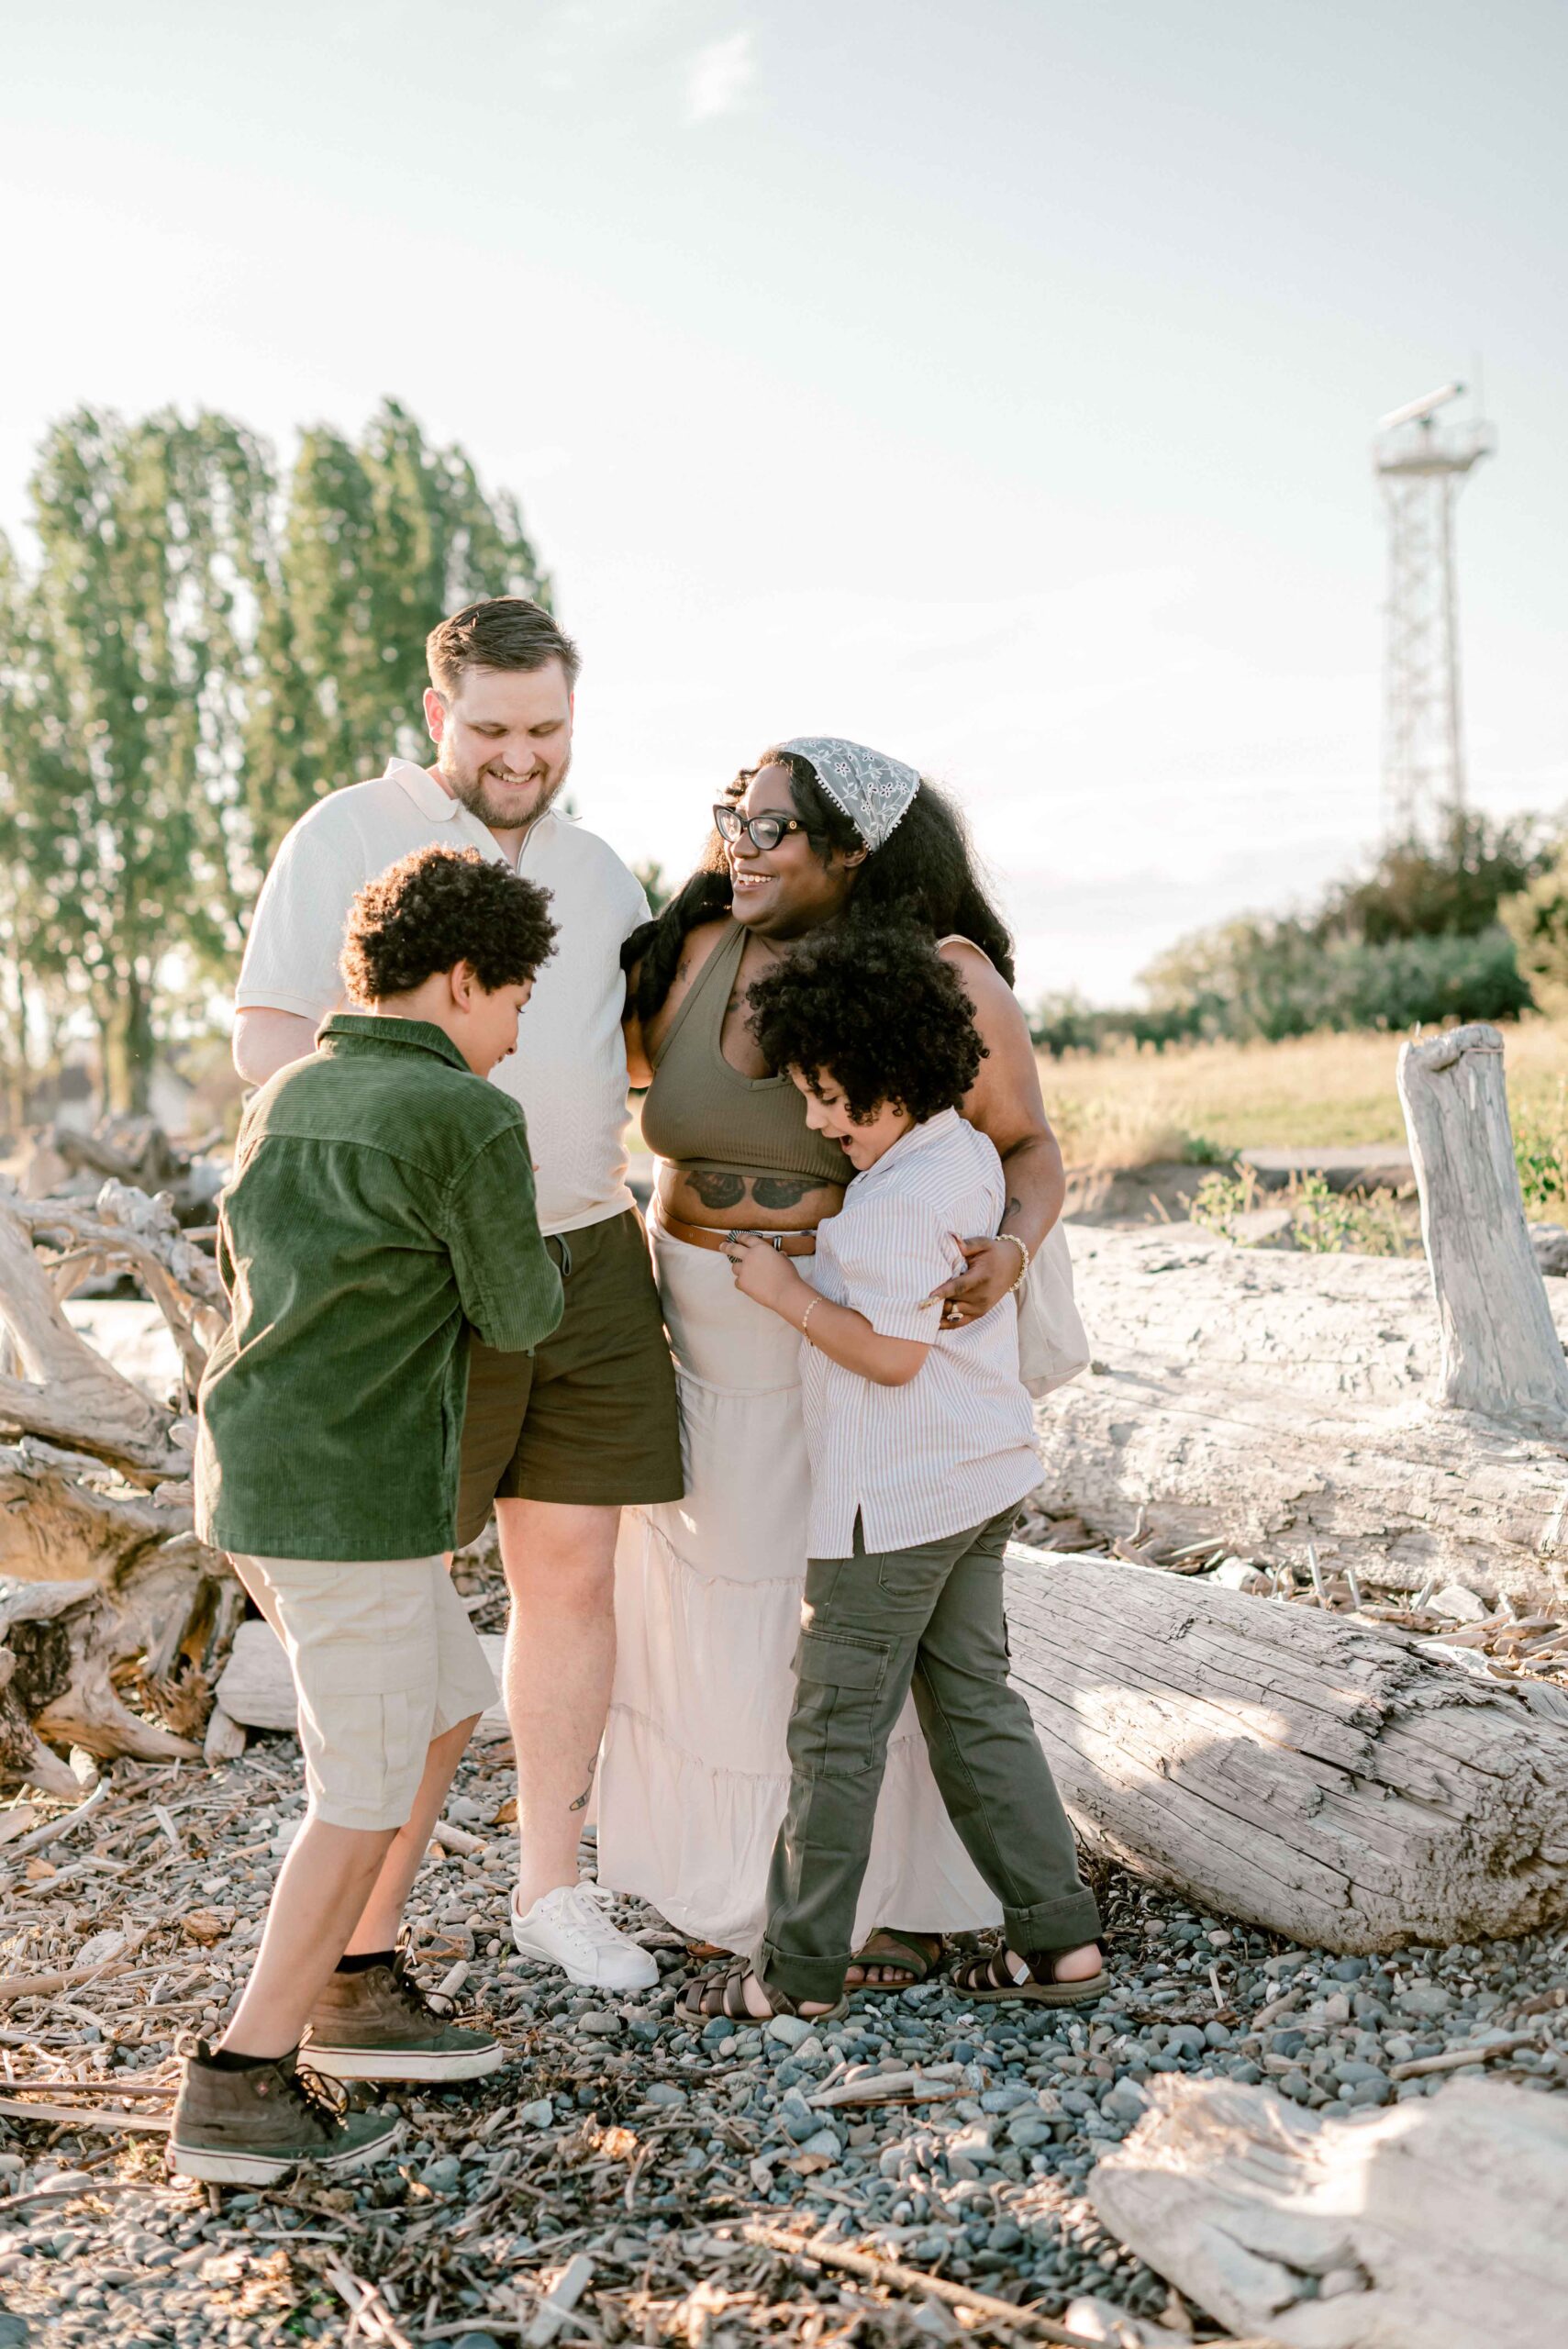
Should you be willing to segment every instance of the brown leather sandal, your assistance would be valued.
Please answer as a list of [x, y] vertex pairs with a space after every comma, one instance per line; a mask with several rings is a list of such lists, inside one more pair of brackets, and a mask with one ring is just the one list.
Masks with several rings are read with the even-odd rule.
[[946, 1950], [943, 1937], [936, 1933], [907, 1932], [889, 1928], [877, 1928], [864, 1947], [854, 1952], [851, 1963], [862, 1967], [893, 1967], [909, 1978], [898, 1981], [862, 1981], [846, 1985], [849, 1989], [872, 1995], [895, 1995], [927, 1981], [940, 1967]]
[[746, 2004], [743, 1987], [754, 1970], [744, 1960], [724, 1971], [699, 1976], [686, 1987], [674, 2009], [676, 2019], [688, 2024], [720, 2018], [759, 2026], [779, 2015], [798, 2016], [814, 2025], [827, 2022], [845, 2013], [849, 2003], [846, 1997], [817, 2014], [803, 2016], [801, 2006], [785, 1994], [765, 1984], [762, 1985], [770, 2006], [770, 2015], [755, 2016]]
[[1055, 1968], [1065, 1950], [1038, 1951], [1023, 1954], [1027, 1973], [1022, 1980], [1014, 1979], [1004, 1950], [964, 1962], [949, 1977], [962, 1996], [983, 2002], [1015, 1999], [1053, 2007], [1067, 2007], [1091, 2003], [1102, 1997], [1109, 1987], [1109, 1976], [1103, 1965], [1095, 1975], [1076, 1980], [1059, 1980]]

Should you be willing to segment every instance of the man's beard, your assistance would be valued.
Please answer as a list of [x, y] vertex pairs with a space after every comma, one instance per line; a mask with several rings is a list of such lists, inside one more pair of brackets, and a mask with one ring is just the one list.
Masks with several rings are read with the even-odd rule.
[[563, 787], [570, 769], [570, 751], [557, 773], [539, 784], [537, 798], [527, 816], [517, 817], [507, 805], [509, 790], [495, 784], [483, 770], [464, 770], [439, 756], [438, 772], [458, 803], [490, 829], [517, 829], [531, 824], [550, 807]]

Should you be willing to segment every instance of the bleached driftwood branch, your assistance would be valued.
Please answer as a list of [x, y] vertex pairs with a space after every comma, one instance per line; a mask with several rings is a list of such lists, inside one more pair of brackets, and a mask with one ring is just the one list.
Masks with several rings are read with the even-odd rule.
[[46, 1264], [35, 1252], [29, 1230], [14, 1199], [0, 1197], [0, 1308], [23, 1375], [0, 1375], [0, 1425], [108, 1460], [145, 1485], [182, 1473], [182, 1464], [170, 1448], [172, 1418], [113, 1367], [68, 1324]]
[[[10, 1341], [11, 1367], [0, 1380], [0, 1425], [19, 1433], [0, 1453], [0, 1771], [64, 1794], [76, 1785], [57, 1749], [78, 1745], [103, 1758], [124, 1753], [152, 1760], [196, 1754], [215, 1679], [245, 1601], [225, 1559], [194, 1539], [189, 1497], [189, 1425], [117, 1371], [65, 1319], [63, 1301], [92, 1271], [129, 1268], [159, 1305], [179, 1347], [186, 1386], [192, 1390], [226, 1317], [215, 1267], [179, 1231], [165, 1204], [110, 1181], [94, 1203], [0, 1197], [0, 1312]], [[35, 1251], [34, 1239], [65, 1251], [51, 1257]]]
[[1559, 2349], [1568, 2301], [1568, 2103], [1499, 2083], [1461, 2081], [1427, 2099], [1347, 2121], [1319, 2119], [1261, 2087], [1167, 2076], [1149, 2083], [1152, 2109], [1121, 2146], [1101, 2156], [1087, 2190], [1101, 2221], [1192, 2300], [1237, 2333], [1264, 2336], [1290, 2349]]

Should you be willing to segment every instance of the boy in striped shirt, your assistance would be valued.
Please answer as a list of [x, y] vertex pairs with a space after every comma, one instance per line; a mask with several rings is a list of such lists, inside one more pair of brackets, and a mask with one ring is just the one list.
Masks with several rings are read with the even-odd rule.
[[751, 989], [751, 1025], [770, 1065], [787, 1071], [805, 1097], [808, 1125], [840, 1142], [855, 1171], [840, 1213], [819, 1226], [815, 1259], [792, 1261], [756, 1236], [736, 1233], [728, 1251], [741, 1292], [802, 1329], [805, 1413], [813, 1486], [806, 1597], [790, 1730], [791, 1793], [773, 1856], [765, 1931], [749, 1963], [693, 1984], [682, 2003], [686, 2017], [820, 2013], [841, 1997], [889, 1736], [912, 1686], [934, 1773], [954, 1826], [1005, 1911], [1006, 1948], [958, 1970], [957, 1986], [973, 1998], [1019, 1998], [1054, 2006], [1091, 2002], [1105, 1989], [1096, 1903], [1078, 1876], [1073, 1835], [1022, 1697], [1009, 1686], [1002, 1558], [1018, 1507], [1040, 1477], [1031, 1408], [1018, 1375], [1018, 1315], [1011, 1297], [961, 1327], [944, 1327], [937, 1288], [964, 1266], [954, 1234], [997, 1230], [1006, 1199], [996, 1149], [959, 1114], [983, 1054], [959, 977], [918, 934], [826, 932], [798, 948]]

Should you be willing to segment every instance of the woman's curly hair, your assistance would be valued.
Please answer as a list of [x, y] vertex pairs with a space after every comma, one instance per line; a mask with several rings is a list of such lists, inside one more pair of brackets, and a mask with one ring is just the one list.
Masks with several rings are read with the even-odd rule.
[[350, 905], [339, 967], [350, 998], [365, 1004], [412, 992], [434, 974], [466, 961], [482, 988], [491, 993], [531, 980], [552, 952], [558, 930], [548, 911], [551, 893], [473, 850], [428, 847], [402, 858], [361, 889]]
[[[982, 950], [1010, 985], [1015, 975], [1011, 937], [985, 891], [962, 816], [942, 792], [925, 780], [893, 835], [856, 869], [842, 919], [849, 926], [912, 923], [932, 941], [961, 934]], [[729, 913], [733, 890], [724, 845], [716, 829], [711, 833], [698, 868], [654, 919], [637, 928], [622, 944], [622, 967], [638, 974], [631, 1007], [645, 1022], [654, 1018], [668, 995], [689, 931]], [[816, 854], [826, 864], [833, 849], [847, 852], [865, 847], [856, 828], [822, 789], [811, 763], [801, 754], [772, 749], [731, 781], [724, 796], [735, 804], [742, 797], [754, 774], [771, 763], [788, 770], [795, 807]]]
[[985, 1051], [973, 1024], [973, 1008], [955, 971], [917, 931], [835, 925], [804, 942], [751, 987], [750, 1026], [772, 1068], [797, 1070], [814, 1088], [823, 1075], [832, 1076], [856, 1122], [869, 1120], [884, 1102], [895, 1103], [919, 1122], [962, 1102], [973, 1084]]

